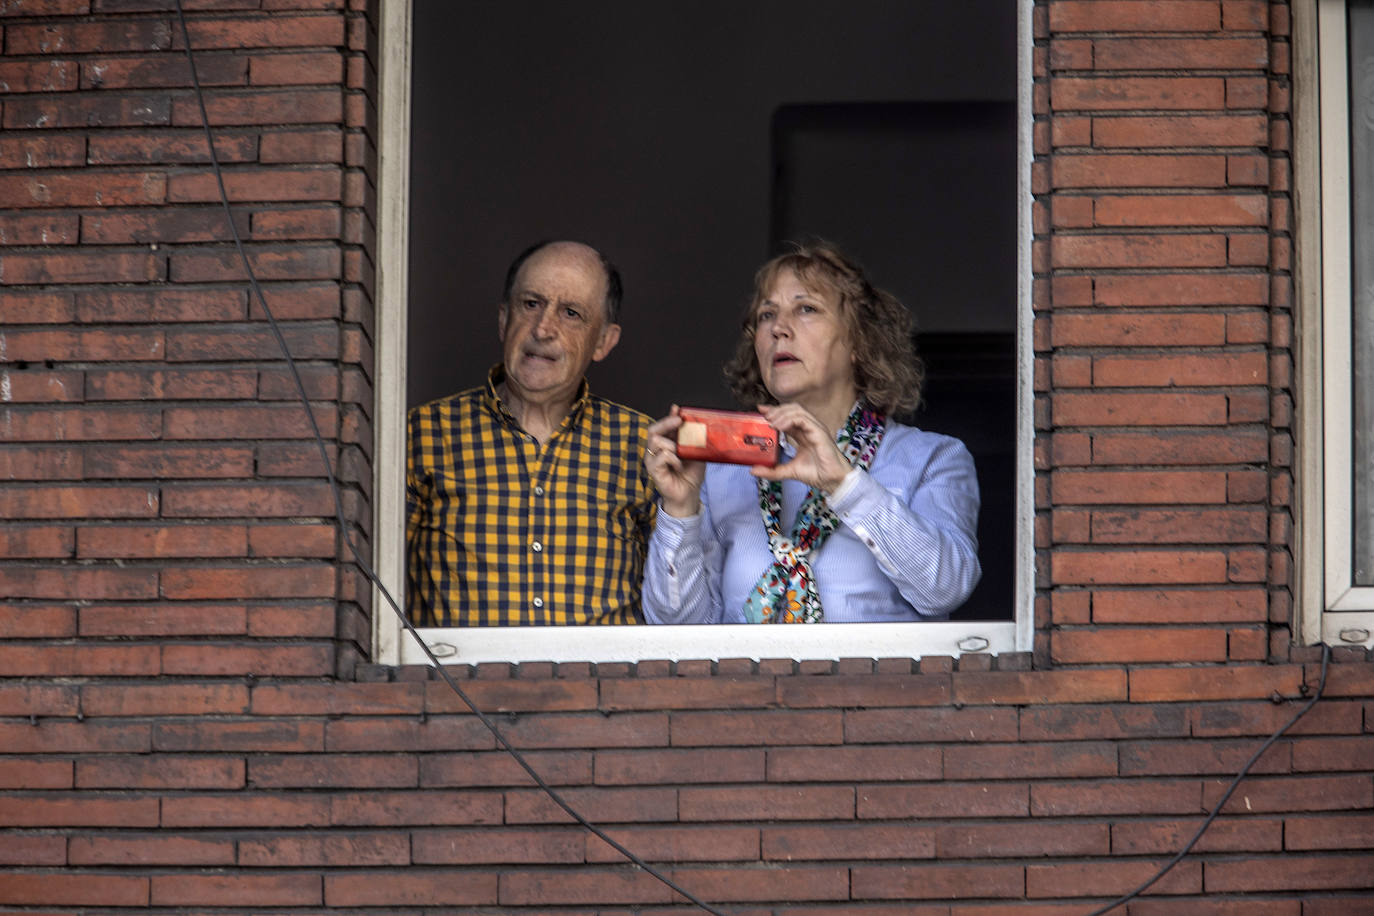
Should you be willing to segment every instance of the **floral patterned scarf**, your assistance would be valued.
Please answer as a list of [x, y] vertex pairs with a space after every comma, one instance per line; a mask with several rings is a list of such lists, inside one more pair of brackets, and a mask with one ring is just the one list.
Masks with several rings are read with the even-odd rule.
[[[751, 592], [744, 609], [745, 620], [752, 623], [817, 623], [823, 620], [823, 611], [809, 558], [839, 525], [839, 519], [829, 507], [823, 494], [813, 487], [809, 490], [800, 508], [790, 537], [782, 535], [780, 523], [782, 487], [781, 482], [758, 479], [760, 508], [774, 561], [763, 573]], [[866, 470], [870, 465], [885, 431], [886, 416], [871, 409], [862, 400], [854, 407], [835, 441], [850, 464]]]

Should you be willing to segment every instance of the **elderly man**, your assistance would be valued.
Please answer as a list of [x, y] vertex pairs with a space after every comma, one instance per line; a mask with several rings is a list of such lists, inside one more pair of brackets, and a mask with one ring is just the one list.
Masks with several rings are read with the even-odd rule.
[[640, 588], [648, 534], [654, 518], [654, 493], [641, 460], [649, 421], [643, 414], [590, 394], [584, 376], [589, 365], [604, 358], [619, 340], [620, 277], [614, 267], [595, 250], [578, 242], [541, 242], [518, 255], [508, 271], [497, 323], [504, 359], [489, 372], [487, 384], [411, 409], [408, 419], [409, 450], [407, 480], [408, 614], [417, 626], [456, 626], [632, 623], [641, 621]]

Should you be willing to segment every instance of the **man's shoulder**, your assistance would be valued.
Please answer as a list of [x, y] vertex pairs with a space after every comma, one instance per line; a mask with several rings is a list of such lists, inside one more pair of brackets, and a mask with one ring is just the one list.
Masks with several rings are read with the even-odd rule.
[[589, 393], [586, 397], [586, 416], [593, 422], [599, 424], [612, 424], [629, 427], [644, 432], [652, 421], [648, 415], [638, 410], [600, 396]]
[[431, 400], [412, 407], [407, 411], [412, 415], [416, 416], [425, 415], [433, 415], [461, 408], [481, 402], [485, 392], [484, 386], [475, 386], [455, 393]]

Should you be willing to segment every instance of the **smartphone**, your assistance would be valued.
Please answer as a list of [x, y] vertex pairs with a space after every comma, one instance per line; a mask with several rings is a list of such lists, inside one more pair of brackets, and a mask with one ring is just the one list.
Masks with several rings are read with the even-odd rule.
[[684, 422], [677, 432], [677, 454], [682, 459], [735, 464], [773, 466], [778, 463], [780, 452], [779, 432], [769, 424], [759, 413], [683, 407], [678, 410]]

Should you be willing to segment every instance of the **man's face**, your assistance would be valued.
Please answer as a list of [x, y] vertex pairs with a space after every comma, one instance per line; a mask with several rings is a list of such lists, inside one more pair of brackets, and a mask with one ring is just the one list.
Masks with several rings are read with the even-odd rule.
[[573, 243], [554, 243], [531, 256], [520, 269], [511, 288], [510, 301], [501, 305], [498, 322], [507, 385], [523, 400], [538, 402], [571, 401], [590, 363], [604, 358], [619, 340], [620, 326], [609, 322], [606, 312], [606, 274], [596, 253], [588, 247]]

